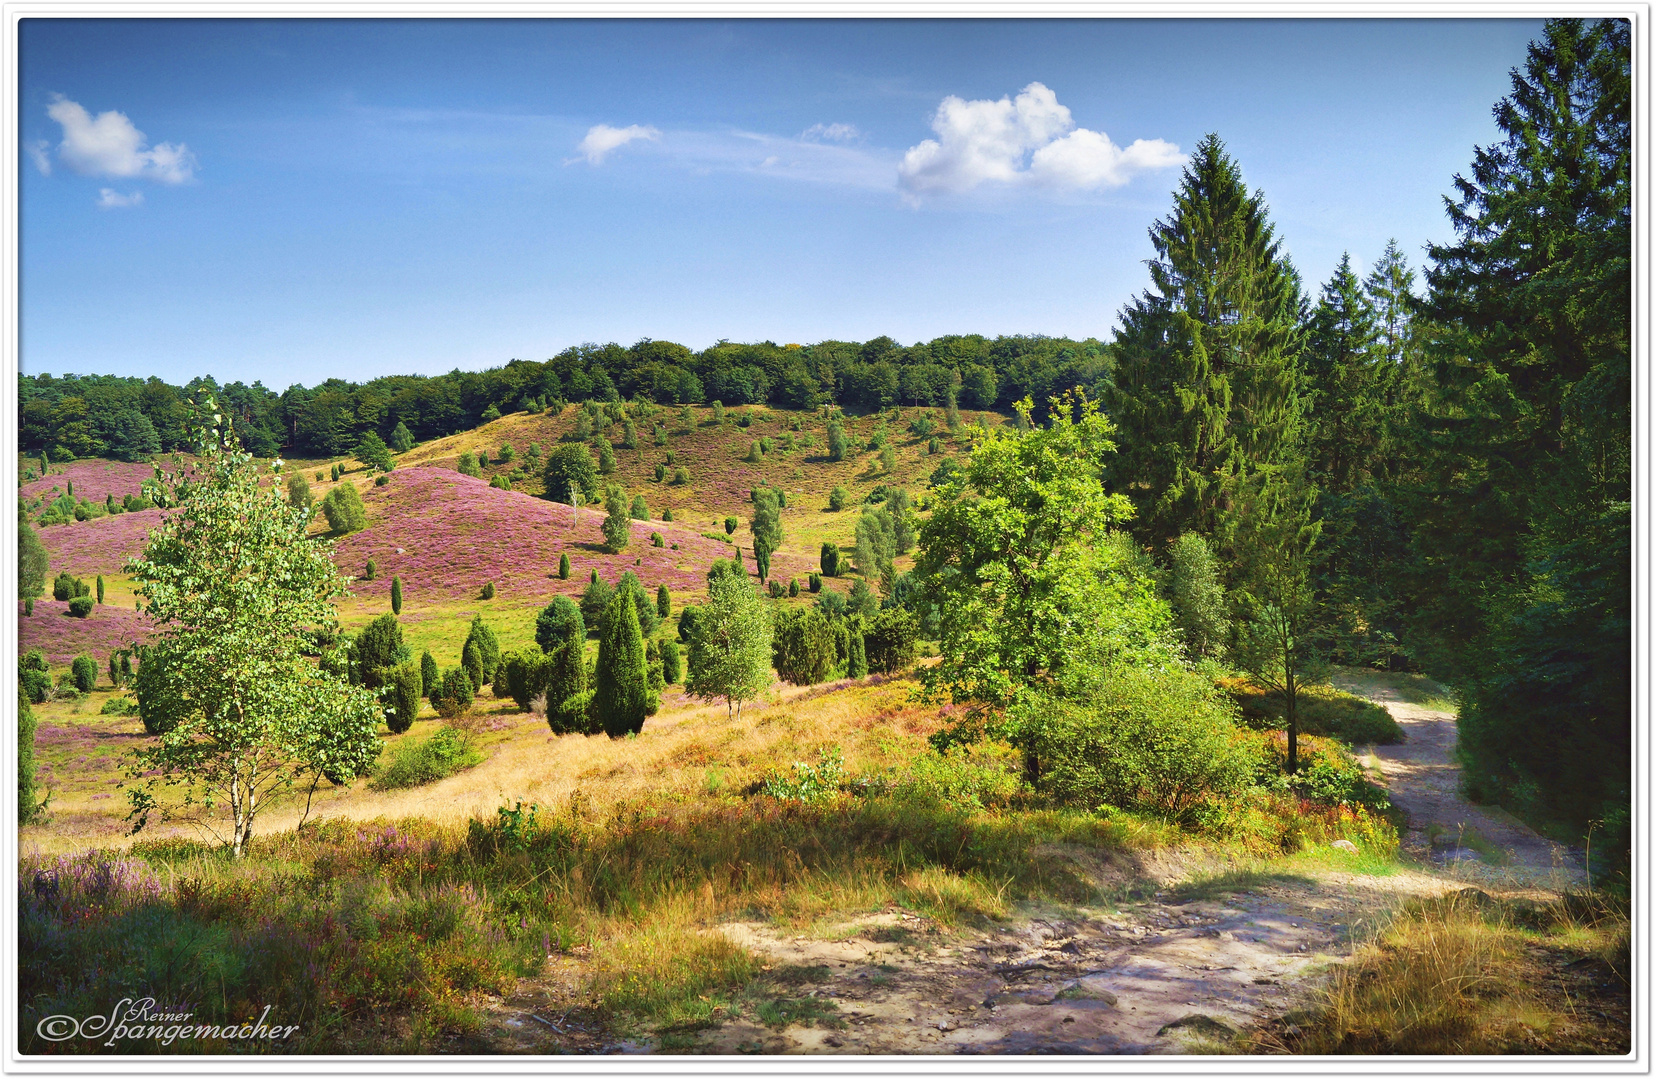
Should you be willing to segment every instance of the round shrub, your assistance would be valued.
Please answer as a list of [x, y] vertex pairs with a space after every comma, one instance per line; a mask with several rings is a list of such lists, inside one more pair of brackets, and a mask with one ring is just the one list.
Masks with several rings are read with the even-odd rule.
[[92, 612], [95, 602], [89, 595], [72, 598], [68, 603], [68, 610], [70, 615], [80, 618], [87, 618]]
[[739, 524], [739, 520], [733, 516], [726, 516], [723, 520], [723, 526], [726, 534], [729, 535], [733, 534]]
[[322, 510], [333, 532], [343, 534], [358, 531], [367, 526], [366, 511], [354, 484], [342, 484], [330, 490], [322, 502]]
[[99, 670], [97, 662], [88, 654], [83, 653], [75, 657], [71, 665], [71, 674], [73, 685], [82, 693], [88, 693], [95, 687]]
[[493, 582], [487, 582], [483, 587], [480, 594], [481, 599], [488, 600], [493, 599], [495, 595], [495, 586]]
[[830, 493], [828, 504], [828, 510], [838, 512], [844, 509], [850, 498], [848, 490], [842, 486], [836, 486]]
[[1041, 762], [1040, 787], [1060, 800], [1093, 809], [1112, 806], [1154, 813], [1175, 821], [1187, 821], [1204, 806], [1230, 799], [1249, 786], [1261, 765], [1256, 748], [1236, 722], [1233, 707], [1206, 677], [1187, 671], [1122, 666], [1110, 670], [1064, 699], [1035, 698], [1013, 710], [1014, 741]]
[[674, 520], [672, 510], [669, 508], [662, 510], [661, 520], [665, 522], [671, 522]]
[[475, 690], [467, 671], [463, 666], [449, 669], [443, 676], [432, 702], [441, 716], [450, 719], [463, 715], [471, 706], [474, 700]]
[[652, 532], [650, 536], [650, 543], [652, 547], [660, 548], [664, 546], [664, 540], [662, 536], [659, 532]]
[[683, 467], [678, 467], [674, 469], [673, 482], [676, 485], [685, 485], [689, 483], [689, 475], [687, 470]]

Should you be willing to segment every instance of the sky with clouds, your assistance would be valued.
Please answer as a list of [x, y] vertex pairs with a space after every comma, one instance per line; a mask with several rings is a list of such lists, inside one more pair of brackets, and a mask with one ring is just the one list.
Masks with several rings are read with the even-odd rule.
[[1348, 250], [1361, 270], [1395, 237], [1417, 266], [1425, 243], [1450, 238], [1441, 200], [1477, 145], [1498, 139], [1490, 113], [1541, 24], [1527, 20], [653, 21], [125, 21], [24, 19], [21, 52], [23, 370], [260, 380], [269, 386], [495, 366], [513, 358], [542, 359], [578, 342], [865, 339], [884, 333], [906, 343], [949, 333], [1109, 336], [1122, 304], [1147, 285], [1148, 226], [1168, 211], [1183, 161], [1205, 133], [1216, 132], [1266, 199], [1288, 254], [1314, 287]]

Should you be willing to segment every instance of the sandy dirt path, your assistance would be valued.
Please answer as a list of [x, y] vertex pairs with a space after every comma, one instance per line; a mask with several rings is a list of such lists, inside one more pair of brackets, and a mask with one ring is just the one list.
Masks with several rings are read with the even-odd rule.
[[1554, 892], [1584, 881], [1581, 852], [1546, 839], [1501, 809], [1471, 804], [1459, 792], [1460, 770], [1453, 756], [1457, 737], [1454, 714], [1409, 703], [1384, 683], [1354, 675], [1339, 680], [1341, 688], [1384, 705], [1403, 729], [1407, 740], [1401, 744], [1368, 748], [1372, 763], [1383, 774], [1393, 801], [1410, 815], [1403, 841], [1404, 853], [1421, 862], [1443, 867], [1457, 877], [1497, 887], [1532, 887]]
[[[1421, 865], [1386, 875], [1265, 870], [1203, 885], [1199, 863], [1110, 852], [1067, 851], [1077, 872], [1107, 894], [1130, 882], [1153, 883], [1154, 898], [1055, 914], [1027, 911], [985, 930], [947, 932], [920, 915], [894, 908], [814, 935], [792, 935], [760, 922], [726, 922], [710, 928], [764, 956], [773, 971], [793, 974], [796, 985], [778, 991], [818, 1017], [810, 1022], [766, 1026], [749, 1009], [670, 1047], [670, 1052], [706, 1054], [1117, 1054], [1189, 1052], [1291, 1014], [1308, 1003], [1330, 968], [1343, 962], [1374, 925], [1405, 900], [1477, 886], [1509, 892], [1555, 890], [1581, 872], [1573, 856], [1502, 813], [1470, 805], [1457, 792], [1454, 715], [1409, 704], [1383, 685], [1345, 686], [1386, 706], [1408, 734], [1403, 745], [1373, 748], [1371, 759], [1411, 818], [1404, 851]], [[532, 982], [492, 1010], [493, 1052], [660, 1052], [659, 1042], [621, 1042], [569, 1024], [569, 1001], [559, 990], [578, 986], [578, 963], [562, 975]]]

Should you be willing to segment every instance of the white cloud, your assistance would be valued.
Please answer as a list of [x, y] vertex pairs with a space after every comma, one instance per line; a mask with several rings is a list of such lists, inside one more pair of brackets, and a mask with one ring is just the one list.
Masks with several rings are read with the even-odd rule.
[[853, 141], [861, 137], [861, 132], [853, 124], [836, 122], [831, 124], [816, 123], [801, 134], [803, 140], [823, 140], [839, 142]]
[[62, 126], [63, 139], [58, 148], [58, 158], [76, 172], [96, 176], [149, 179], [172, 184], [182, 183], [192, 178], [196, 162], [185, 144], [161, 143], [146, 149], [146, 138], [123, 113], [111, 110], [92, 117], [83, 106], [60, 95], [54, 95], [47, 110], [48, 116]]
[[130, 194], [123, 194], [109, 188], [101, 188], [97, 202], [97, 206], [102, 209], [124, 208], [140, 205], [144, 200], [141, 192], [134, 192]]
[[1176, 145], [1160, 140], [1137, 140], [1125, 150], [1114, 145], [1104, 133], [1076, 127], [1069, 109], [1058, 102], [1052, 89], [1034, 81], [1014, 98], [967, 101], [952, 95], [942, 101], [931, 123], [938, 139], [928, 139], [909, 149], [898, 166], [899, 183], [913, 199], [925, 194], [968, 191], [984, 183], [1035, 184], [1072, 190], [1122, 186], [1138, 172], [1180, 164], [1185, 160]]
[[655, 141], [660, 138], [661, 132], [652, 126], [632, 125], [625, 128], [616, 128], [602, 123], [591, 127], [576, 149], [588, 163], [595, 166], [601, 164], [611, 152], [635, 140]]
[[50, 143], [46, 140], [38, 140], [25, 148], [40, 174], [48, 176], [51, 174], [51, 165], [48, 151]]

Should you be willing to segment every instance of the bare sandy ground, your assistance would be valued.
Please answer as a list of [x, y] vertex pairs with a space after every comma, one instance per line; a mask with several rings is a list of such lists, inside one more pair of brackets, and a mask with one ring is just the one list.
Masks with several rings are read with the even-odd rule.
[[[1412, 815], [1404, 850], [1419, 866], [1383, 876], [1323, 871], [1264, 872], [1237, 878], [1226, 889], [1189, 884], [1205, 867], [1191, 857], [1068, 852], [1077, 870], [1102, 889], [1148, 879], [1159, 887], [1153, 899], [1109, 908], [1025, 912], [989, 930], [946, 932], [923, 917], [894, 908], [811, 936], [791, 935], [759, 922], [728, 922], [709, 928], [761, 954], [774, 968], [815, 969], [815, 979], [789, 993], [816, 999], [814, 1011], [827, 1019], [777, 1028], [743, 1016], [701, 1033], [674, 1051], [704, 1054], [970, 1054], [1061, 1055], [1187, 1053], [1227, 1042], [1236, 1033], [1287, 1017], [1311, 1002], [1324, 976], [1404, 900], [1455, 891], [1470, 885], [1513, 895], [1549, 893], [1581, 878], [1579, 859], [1500, 812], [1473, 806], [1458, 794], [1453, 715], [1407, 704], [1383, 685], [1356, 687], [1391, 711], [1407, 733], [1407, 743], [1370, 751], [1395, 800]], [[652, 1052], [657, 1043], [620, 1043], [572, 1026], [556, 1005], [558, 987], [530, 984], [495, 1010], [496, 1050], [524, 1052]]]

